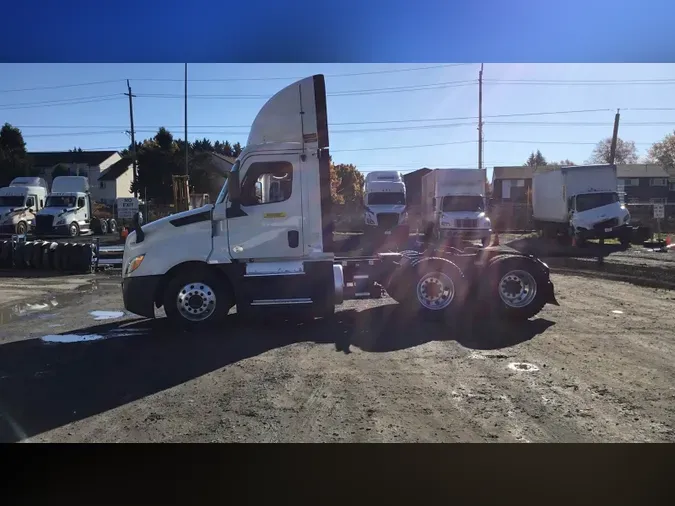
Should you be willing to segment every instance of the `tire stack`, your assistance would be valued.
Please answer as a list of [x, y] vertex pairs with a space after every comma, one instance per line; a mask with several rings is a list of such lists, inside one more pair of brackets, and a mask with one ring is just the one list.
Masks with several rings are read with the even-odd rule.
[[92, 271], [95, 246], [90, 243], [60, 243], [40, 240], [14, 243], [10, 240], [0, 240], [0, 268], [7, 269], [24, 269], [47, 270], [77, 273], [88, 273]]

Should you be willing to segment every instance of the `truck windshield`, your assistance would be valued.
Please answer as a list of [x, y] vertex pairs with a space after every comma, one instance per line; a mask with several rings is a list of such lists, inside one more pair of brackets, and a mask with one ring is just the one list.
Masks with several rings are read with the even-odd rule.
[[608, 192], [606, 193], [582, 194], [576, 196], [576, 211], [581, 212], [619, 202], [618, 193]]
[[445, 212], [480, 212], [484, 211], [484, 201], [482, 196], [447, 196], [443, 198], [442, 211]]
[[53, 207], [70, 208], [75, 207], [75, 200], [76, 200], [74, 196], [47, 196], [45, 207]]
[[25, 197], [23, 196], [0, 196], [0, 207], [24, 207]]
[[400, 192], [377, 192], [375, 193], [369, 193], [367, 197], [367, 201], [368, 205], [405, 205], [405, 197], [404, 193]]

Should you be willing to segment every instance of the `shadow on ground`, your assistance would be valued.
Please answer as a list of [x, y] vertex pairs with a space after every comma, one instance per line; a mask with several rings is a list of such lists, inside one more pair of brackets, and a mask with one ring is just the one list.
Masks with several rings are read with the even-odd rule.
[[516, 325], [495, 324], [487, 326], [466, 322], [451, 328], [441, 324], [401, 318], [395, 304], [357, 312], [348, 310], [339, 312], [330, 323], [317, 320], [306, 322], [274, 322], [254, 326], [232, 314], [222, 327], [228, 331], [194, 332], [176, 331], [164, 319], [127, 321], [122, 323], [96, 325], [73, 332], [80, 335], [103, 335], [106, 339], [74, 344], [48, 344], [36, 339], [13, 342], [0, 346], [0, 442], [16, 442], [75, 421], [95, 415], [172, 387], [229, 365], [274, 349], [302, 342], [333, 344], [337, 353], [349, 353], [354, 346], [368, 352], [379, 353], [405, 349], [432, 341], [455, 340], [466, 347], [482, 349], [506, 348], [531, 339], [554, 324], [549, 320], [537, 319]]

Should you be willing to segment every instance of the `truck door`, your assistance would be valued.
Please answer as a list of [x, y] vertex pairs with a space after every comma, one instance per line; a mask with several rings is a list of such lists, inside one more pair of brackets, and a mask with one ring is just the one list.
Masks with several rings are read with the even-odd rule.
[[234, 259], [281, 259], [301, 257], [304, 253], [303, 242], [303, 223], [300, 166], [300, 157], [296, 154], [285, 154], [279, 155], [266, 154], [253, 156], [242, 163], [241, 196], [239, 210], [235, 209], [229, 201], [217, 205], [228, 205], [228, 217], [225, 221], [227, 237], [222, 234], [223, 228], [217, 224], [214, 236], [214, 247], [212, 260], [223, 261], [226, 255]]

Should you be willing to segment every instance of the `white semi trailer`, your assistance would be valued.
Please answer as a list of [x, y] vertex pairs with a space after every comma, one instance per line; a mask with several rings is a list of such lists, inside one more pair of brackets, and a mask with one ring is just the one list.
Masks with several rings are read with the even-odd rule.
[[[524, 319], [538, 313], [546, 303], [556, 303], [547, 265], [533, 257], [489, 248], [472, 253], [436, 250], [387, 253], [366, 257], [339, 258], [334, 254], [330, 183], [330, 164], [324, 77], [318, 74], [295, 83], [278, 92], [261, 108], [252, 125], [246, 147], [236, 161], [215, 203], [169, 216], [141, 226], [137, 223], [124, 244], [122, 290], [126, 310], [152, 319], [156, 308], [163, 307], [169, 320], [191, 327], [220, 322], [234, 305], [240, 315], [264, 317], [277, 311], [284, 315], [296, 312], [306, 316], [329, 317], [345, 298], [381, 297], [383, 288], [398, 302], [429, 317], [450, 317], [471, 311], [489, 311], [497, 316]], [[284, 181], [287, 189], [274, 199], [264, 183], [265, 179]]]
[[391, 234], [397, 231], [406, 241], [409, 235], [408, 220], [406, 202], [406, 188], [401, 173], [397, 171], [373, 171], [366, 175], [364, 183], [364, 217], [366, 234]]

